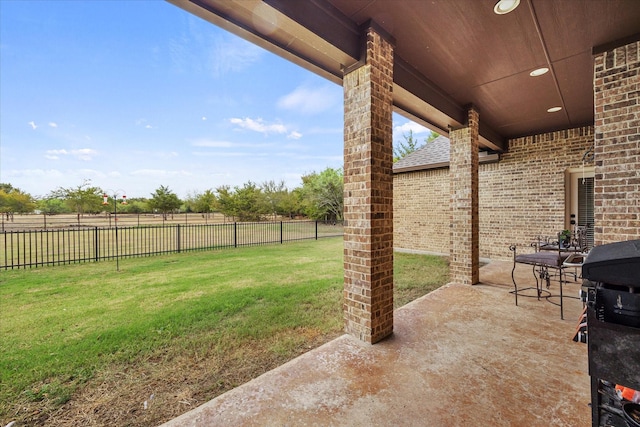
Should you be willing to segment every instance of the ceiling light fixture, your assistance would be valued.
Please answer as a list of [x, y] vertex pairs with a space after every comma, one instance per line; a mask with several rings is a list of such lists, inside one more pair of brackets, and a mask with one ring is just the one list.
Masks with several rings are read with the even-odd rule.
[[549, 68], [545, 67], [541, 67], [530, 72], [529, 75], [533, 77], [541, 76], [542, 75], [546, 74], [549, 70]]
[[552, 107], [547, 110], [547, 112], [551, 113], [560, 111], [561, 109], [562, 111], [562, 107], [558, 106], [554, 106], [556, 107]]
[[506, 14], [512, 11], [516, 8], [517, 8], [520, 2], [520, 0], [500, 0], [495, 4], [494, 8], [494, 12], [497, 14], [501, 15]]

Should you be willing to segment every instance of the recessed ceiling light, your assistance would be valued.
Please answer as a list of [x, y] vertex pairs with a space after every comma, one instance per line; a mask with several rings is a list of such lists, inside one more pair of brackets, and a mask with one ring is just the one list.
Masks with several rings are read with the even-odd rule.
[[500, 0], [495, 4], [494, 8], [494, 12], [499, 15], [506, 14], [512, 11], [519, 5], [520, 1], [521, 0]]
[[530, 72], [530, 76], [535, 77], [540, 76], [547, 73], [549, 70], [549, 68], [545, 67], [541, 67]]
[[560, 111], [561, 109], [562, 111], [562, 107], [558, 106], [554, 107], [552, 107], [547, 110], [547, 112], [551, 113]]

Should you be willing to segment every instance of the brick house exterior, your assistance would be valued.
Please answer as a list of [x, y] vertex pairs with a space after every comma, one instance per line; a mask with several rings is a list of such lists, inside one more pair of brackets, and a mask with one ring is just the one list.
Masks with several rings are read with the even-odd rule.
[[[595, 245], [638, 237], [640, 198], [640, 35], [637, 24], [640, 11], [637, 1], [595, 2], [586, 7], [580, 2], [529, 2], [509, 14], [492, 9], [484, 2], [370, 2], [365, 6], [350, 0], [285, 1], [235, 2], [232, 8], [222, 1], [174, 1], [189, 10], [344, 86], [344, 170], [345, 186], [344, 307], [345, 330], [366, 343], [378, 342], [393, 333], [393, 251], [400, 248], [451, 254], [451, 282], [474, 284], [479, 281], [479, 257], [509, 259], [508, 244], [530, 240], [540, 233], [551, 234], [566, 228], [570, 221], [567, 212], [568, 189], [588, 153], [594, 153], [592, 200]], [[391, 113], [394, 108], [450, 137], [449, 167], [393, 172]], [[502, 152], [498, 163], [481, 164], [478, 154], [479, 147]], [[500, 31], [477, 32], [478, 21]], [[589, 96], [593, 87], [595, 109], [592, 114]], [[550, 71], [547, 77], [529, 80]]]
[[[593, 127], [584, 127], [509, 140], [509, 151], [500, 155], [500, 161], [484, 162], [480, 156], [479, 175], [479, 245], [481, 258], [500, 259], [510, 259], [509, 243], [527, 242], [542, 234], [547, 235], [565, 228], [566, 171], [592, 167], [594, 162], [582, 162], [584, 155], [594, 144]], [[450, 188], [449, 167], [443, 160], [448, 152], [448, 141], [444, 136], [439, 138], [394, 165], [394, 244], [396, 249], [448, 255], [450, 251], [449, 231], [450, 227]], [[415, 163], [412, 157], [420, 158], [423, 162], [422, 167]], [[407, 164], [411, 164], [411, 170], [403, 172]], [[424, 155], [430, 151], [434, 160]]]
[[[594, 245], [640, 238], [640, 41], [601, 51], [594, 50], [594, 87], [595, 125], [508, 140], [508, 150], [501, 154], [499, 162], [479, 164], [479, 242], [480, 258], [510, 259], [509, 244], [528, 242], [540, 235], [550, 235], [570, 226], [568, 214], [568, 172], [594, 169]], [[452, 248], [450, 237], [452, 210], [450, 202], [451, 180], [447, 161], [448, 147], [443, 148], [445, 138], [438, 138], [433, 146], [425, 147], [394, 165], [394, 248], [403, 250], [450, 255]]]

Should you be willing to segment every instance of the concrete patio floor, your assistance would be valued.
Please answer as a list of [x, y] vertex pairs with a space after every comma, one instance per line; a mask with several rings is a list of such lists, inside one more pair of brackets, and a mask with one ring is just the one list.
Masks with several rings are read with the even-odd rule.
[[[369, 345], [344, 335], [285, 364], [165, 424], [166, 427], [207, 426], [580, 426], [590, 425], [590, 395], [586, 345], [572, 341], [582, 306], [578, 299], [565, 299], [565, 320], [561, 320], [559, 307], [543, 299], [519, 298], [519, 306], [515, 306], [512, 291], [510, 262], [494, 261], [481, 268], [481, 284], [473, 286], [450, 284], [395, 311], [394, 335], [378, 344]], [[516, 271], [519, 283], [534, 282], [530, 268], [519, 266]], [[565, 295], [578, 296], [578, 283], [565, 285]], [[558, 285], [553, 282], [551, 291], [556, 294]]]

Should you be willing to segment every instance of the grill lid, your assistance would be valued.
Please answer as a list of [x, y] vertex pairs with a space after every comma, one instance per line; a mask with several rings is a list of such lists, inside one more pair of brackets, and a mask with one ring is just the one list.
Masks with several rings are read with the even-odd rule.
[[640, 240], [632, 240], [630, 241], [618, 242], [594, 247], [589, 253], [582, 266], [582, 274], [583, 278], [596, 282], [606, 283], [616, 285], [634, 287], [640, 287]]

